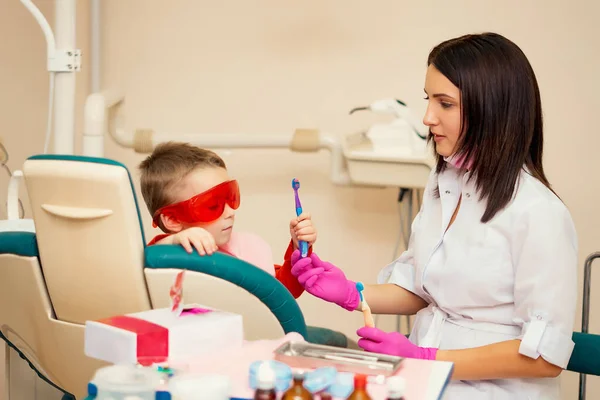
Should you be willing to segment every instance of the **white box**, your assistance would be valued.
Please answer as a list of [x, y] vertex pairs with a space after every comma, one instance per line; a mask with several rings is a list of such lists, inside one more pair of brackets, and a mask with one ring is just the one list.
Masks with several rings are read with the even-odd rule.
[[85, 355], [115, 364], [148, 364], [152, 362], [182, 361], [223, 348], [241, 347], [244, 339], [242, 316], [197, 305], [188, 305], [186, 309], [194, 309], [197, 313], [184, 313], [180, 316], [175, 315], [169, 308], [158, 309], [108, 318], [96, 321], [86, 321], [85, 332]]

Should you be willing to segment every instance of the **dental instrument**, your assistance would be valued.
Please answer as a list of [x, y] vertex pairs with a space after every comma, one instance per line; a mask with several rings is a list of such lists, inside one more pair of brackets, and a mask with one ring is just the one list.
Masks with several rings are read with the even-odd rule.
[[[300, 186], [298, 179], [294, 178], [292, 181], [292, 187], [294, 191], [295, 198], [295, 202], [296, 214], [299, 217], [303, 212], [301, 204], [298, 193], [298, 190]], [[299, 245], [301, 252], [301, 257], [306, 257], [308, 254], [308, 244], [304, 241], [299, 241]]]
[[335, 367], [338, 372], [348, 372], [359, 373], [376, 376], [380, 375], [385, 377], [393, 375], [397, 372], [401, 365], [403, 358], [384, 354], [370, 353], [360, 350], [356, 350], [323, 345], [318, 345], [305, 342], [293, 341], [287, 341], [274, 350], [274, 359], [284, 363], [293, 368], [304, 369], [315, 369], [323, 367]]
[[356, 287], [358, 291], [361, 303], [361, 309], [364, 316], [365, 326], [370, 327], [375, 327], [375, 325], [371, 311], [371, 310], [366, 300], [363, 295], [362, 291], [364, 290], [364, 286], [362, 282], [357, 282]]
[[406, 120], [409, 124], [416, 135], [420, 138], [424, 140], [426, 139], [426, 134], [421, 133], [418, 128], [419, 124], [415, 119], [413, 115], [410, 111], [405, 102], [397, 99], [384, 99], [375, 102], [367, 106], [356, 107], [349, 111], [350, 116], [357, 111], [368, 110], [378, 113], [394, 115], [396, 118]]

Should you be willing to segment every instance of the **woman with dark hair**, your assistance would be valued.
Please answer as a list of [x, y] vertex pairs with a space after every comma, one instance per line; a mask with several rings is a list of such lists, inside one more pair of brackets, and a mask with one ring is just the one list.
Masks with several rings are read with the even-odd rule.
[[[574, 345], [571, 339], [577, 296], [577, 237], [572, 219], [567, 209], [551, 188], [542, 166], [543, 131], [540, 95], [534, 72], [520, 48], [500, 34], [486, 33], [451, 39], [436, 46], [429, 55], [425, 84], [425, 92], [428, 105], [424, 120], [437, 157], [437, 165], [427, 184], [421, 209], [413, 223], [409, 247], [399, 258], [380, 272], [377, 285], [366, 285], [363, 296], [374, 313], [384, 314], [417, 315], [409, 340], [397, 332], [387, 333], [371, 326], [358, 329], [359, 344], [364, 350], [406, 357], [454, 361], [453, 379], [444, 399], [560, 399], [558, 376], [567, 365]], [[316, 254], [301, 259], [297, 253], [293, 255], [293, 273], [309, 293], [350, 310], [361, 310], [361, 303], [355, 282], [347, 280], [341, 269], [319, 259]]]

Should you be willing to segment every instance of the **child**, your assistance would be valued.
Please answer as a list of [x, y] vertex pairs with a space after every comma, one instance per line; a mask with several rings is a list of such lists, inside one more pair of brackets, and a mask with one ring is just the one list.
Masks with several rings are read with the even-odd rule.
[[285, 255], [283, 265], [274, 265], [269, 245], [257, 235], [233, 231], [235, 211], [240, 206], [240, 195], [237, 181], [230, 179], [224, 161], [214, 152], [196, 147], [185, 143], [169, 142], [157, 146], [151, 155], [140, 164], [142, 194], [149, 211], [153, 217], [153, 226], [158, 226], [165, 234], [158, 235], [147, 244], [179, 244], [191, 253], [194, 247], [202, 255], [211, 254], [217, 250], [241, 259], [267, 271], [273, 275], [297, 298], [303, 293], [304, 289], [291, 273], [291, 254], [298, 246], [298, 241], [305, 241], [311, 246], [316, 240], [317, 234], [309, 214], [305, 213], [289, 221], [291, 240]]

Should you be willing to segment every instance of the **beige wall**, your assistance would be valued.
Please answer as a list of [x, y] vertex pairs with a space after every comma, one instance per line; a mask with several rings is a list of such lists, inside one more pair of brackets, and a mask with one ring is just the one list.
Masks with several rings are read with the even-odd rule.
[[[600, 167], [596, 153], [600, 139], [593, 131], [600, 108], [600, 82], [595, 74], [600, 64], [599, 28], [600, 3], [591, 0], [567, 1], [553, 0], [485, 2], [479, 1], [325, 1], [281, 2], [277, 1], [103, 0], [103, 87], [119, 87], [126, 92], [127, 129], [146, 127], [173, 132], [216, 132], [287, 133], [298, 127], [317, 127], [340, 135], [358, 130], [382, 119], [366, 115], [348, 116], [349, 108], [391, 95], [403, 99], [421, 116], [425, 107], [422, 93], [426, 56], [431, 47], [443, 40], [463, 33], [492, 30], [506, 35], [522, 47], [535, 68], [541, 88], [547, 129], [545, 163], [551, 182], [572, 211], [580, 239], [580, 266], [588, 253], [600, 248], [598, 241], [600, 191], [593, 171]], [[399, 226], [394, 189], [335, 188], [328, 180], [328, 154], [290, 154], [284, 151], [235, 151], [222, 154], [242, 186], [244, 201], [237, 218], [236, 229], [256, 231], [272, 245], [275, 258], [280, 259], [288, 241], [287, 223], [294, 214], [290, 178], [300, 178], [303, 206], [312, 213], [320, 234], [316, 248], [321, 256], [342, 266], [353, 279], [373, 282], [379, 269], [390, 261]], [[47, 76], [44, 71], [43, 38], [38, 28], [16, 0], [0, 0], [1, 61], [0, 66], [0, 133], [11, 153], [11, 167], [17, 168], [26, 156], [42, 150], [47, 100]], [[339, 329], [353, 336], [361, 318], [307, 296], [300, 298], [308, 323]], [[126, 163], [133, 172], [143, 156], [118, 147], [107, 138], [106, 156]], [[84, 56], [83, 72], [78, 75], [79, 111], [88, 85], [89, 57]], [[81, 0], [78, 27], [81, 47], [86, 48], [86, 2]], [[565, 374], [565, 399], [576, 399], [576, 375]], [[53, 2], [37, 1], [44, 12], [51, 12]], [[591, 392], [600, 395], [600, 383], [591, 378]], [[0, 175], [0, 196], [5, 197], [6, 178]], [[592, 331], [600, 332], [600, 318], [592, 318]], [[144, 220], [148, 236], [154, 235], [148, 215]], [[391, 330], [394, 319], [386, 318], [381, 326]], [[600, 278], [594, 278], [593, 286], [600, 287]], [[597, 295], [593, 305], [600, 307]]]

